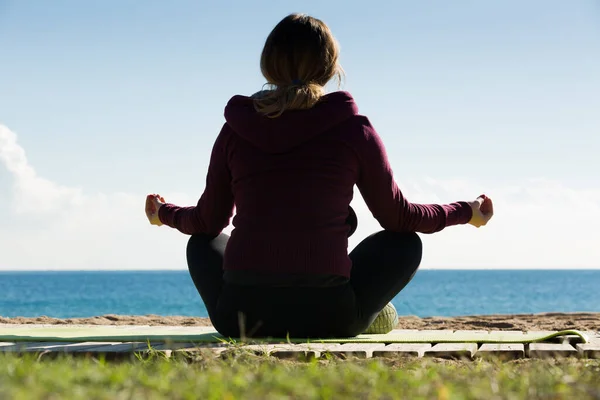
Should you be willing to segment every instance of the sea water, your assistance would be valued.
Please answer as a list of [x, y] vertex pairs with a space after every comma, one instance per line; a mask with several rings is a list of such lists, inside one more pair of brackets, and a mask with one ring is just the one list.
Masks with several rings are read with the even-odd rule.
[[[207, 317], [207, 312], [191, 280], [187, 271], [137, 271], [33, 272], [0, 272], [0, 317], [28, 317], [47, 316], [59, 318], [85, 317], [109, 314], [132, 315], [144, 315], [151, 314], [167, 316], [175, 315]], [[552, 312], [600, 312], [600, 270], [433, 270], [423, 269], [418, 271], [413, 280], [393, 301], [400, 315], [433, 316], [447, 316]]]

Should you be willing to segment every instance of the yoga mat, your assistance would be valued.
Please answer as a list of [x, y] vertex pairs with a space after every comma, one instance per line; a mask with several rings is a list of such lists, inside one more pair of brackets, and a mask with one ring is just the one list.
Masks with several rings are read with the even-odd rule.
[[[202, 327], [124, 326], [60, 326], [12, 327], [8, 325], [0, 326], [0, 341], [9, 342], [142, 342], [150, 341], [155, 342], [193, 342], [200, 343], [241, 342], [240, 338], [228, 338], [221, 335], [211, 328]], [[463, 331], [458, 332], [446, 331], [411, 331], [395, 330], [386, 334], [366, 334], [350, 337], [321, 339], [291, 338], [248, 339], [248, 341], [263, 343], [304, 343], [308, 342], [319, 343], [523, 343], [544, 342], [560, 336], [578, 336], [583, 343], [587, 343], [589, 339], [585, 333], [577, 330], [567, 330], [551, 332], [526, 332], [522, 334], [511, 332], [475, 332]]]

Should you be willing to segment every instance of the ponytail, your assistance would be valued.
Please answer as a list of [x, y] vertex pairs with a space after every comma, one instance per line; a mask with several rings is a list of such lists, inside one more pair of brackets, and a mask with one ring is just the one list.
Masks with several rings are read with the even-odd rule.
[[320, 85], [313, 83], [308, 83], [296, 82], [286, 86], [276, 87], [272, 90], [263, 92], [262, 96], [254, 99], [254, 108], [260, 113], [271, 118], [275, 118], [279, 116], [286, 110], [299, 110], [312, 108], [320, 99], [324, 93], [324, 88]]

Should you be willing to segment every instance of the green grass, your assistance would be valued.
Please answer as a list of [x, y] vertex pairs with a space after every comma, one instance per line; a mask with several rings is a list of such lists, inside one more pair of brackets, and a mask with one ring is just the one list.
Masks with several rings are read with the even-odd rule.
[[343, 360], [333, 359], [307, 362], [287, 361], [250, 355], [242, 351], [236, 351], [226, 360], [217, 360], [207, 355], [166, 359], [157, 354], [150, 357], [117, 361], [78, 357], [17, 356], [0, 354], [0, 399], [186, 399], [340, 399], [349, 398], [372, 399], [575, 399], [600, 399], [600, 360], [535, 361], [527, 360], [502, 363], [473, 361], [447, 361], [431, 359], [401, 359]]

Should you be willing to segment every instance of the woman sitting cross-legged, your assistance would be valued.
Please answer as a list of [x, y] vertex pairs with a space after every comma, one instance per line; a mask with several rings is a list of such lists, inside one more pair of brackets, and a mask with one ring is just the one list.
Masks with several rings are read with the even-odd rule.
[[[235, 95], [225, 107], [225, 122], [213, 146], [204, 191], [196, 206], [181, 207], [168, 203], [157, 193], [146, 196], [146, 213], [151, 224], [169, 226], [191, 236], [187, 248], [187, 261], [190, 274], [216, 330], [227, 337], [329, 337], [352, 336], [367, 332], [387, 332], [398, 318], [390, 302], [412, 279], [421, 262], [422, 246], [418, 233], [434, 233], [450, 226], [469, 223], [477, 227], [485, 225], [493, 214], [491, 199], [483, 195], [472, 201], [461, 201], [449, 204], [416, 204], [408, 201], [397, 186], [382, 141], [367, 117], [360, 114], [352, 95], [342, 91], [325, 94], [324, 85], [342, 74], [338, 61], [338, 46], [328, 27], [319, 20], [305, 15], [293, 14], [283, 19], [267, 37], [259, 66], [270, 87], [251, 96]], [[358, 222], [351, 205], [354, 185], [358, 188], [367, 206], [383, 229], [364, 239], [348, 254], [348, 238], [355, 230]], [[230, 223], [235, 208], [231, 237], [222, 232]]]

